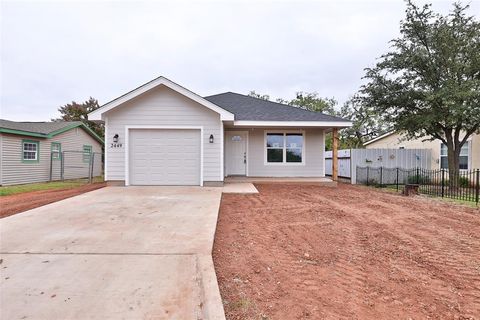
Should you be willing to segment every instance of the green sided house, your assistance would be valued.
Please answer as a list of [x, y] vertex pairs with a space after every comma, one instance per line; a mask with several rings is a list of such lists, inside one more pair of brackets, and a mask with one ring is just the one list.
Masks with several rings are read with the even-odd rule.
[[94, 176], [100, 176], [102, 172], [102, 154], [103, 140], [84, 124], [80, 122], [17, 122], [0, 119], [0, 185], [8, 185], [44, 182], [52, 180], [84, 178], [89, 176], [90, 169]]

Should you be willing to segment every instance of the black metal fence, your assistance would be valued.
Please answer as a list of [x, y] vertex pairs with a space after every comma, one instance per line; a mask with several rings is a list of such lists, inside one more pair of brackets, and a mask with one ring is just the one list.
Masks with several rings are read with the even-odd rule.
[[395, 187], [398, 192], [406, 184], [416, 184], [420, 193], [435, 196], [474, 202], [478, 205], [480, 194], [480, 169], [468, 170], [461, 170], [452, 174], [447, 170], [430, 170], [419, 168], [411, 169], [395, 168], [373, 167], [363, 167], [357, 166], [356, 171], [356, 178], [357, 184], [361, 184], [375, 186]]

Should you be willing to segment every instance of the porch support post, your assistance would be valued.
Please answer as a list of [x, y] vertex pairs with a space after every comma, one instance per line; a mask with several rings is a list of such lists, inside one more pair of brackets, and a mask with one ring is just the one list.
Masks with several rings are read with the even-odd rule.
[[337, 181], [338, 179], [338, 130], [337, 128], [333, 128], [332, 133], [332, 177], [333, 181]]

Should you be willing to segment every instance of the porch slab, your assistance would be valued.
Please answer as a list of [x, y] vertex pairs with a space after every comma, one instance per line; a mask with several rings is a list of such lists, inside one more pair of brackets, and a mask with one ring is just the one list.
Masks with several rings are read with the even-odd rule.
[[336, 186], [337, 182], [327, 177], [255, 177], [235, 176], [230, 177], [225, 177], [225, 184], [234, 183], [275, 183], [304, 184], [304, 183], [320, 185], [325, 186]]
[[222, 193], [227, 193], [248, 194], [253, 194], [258, 193], [258, 191], [254, 185], [252, 183], [248, 182], [242, 182], [236, 183], [238, 182], [233, 182], [231, 183], [225, 183], [223, 189]]

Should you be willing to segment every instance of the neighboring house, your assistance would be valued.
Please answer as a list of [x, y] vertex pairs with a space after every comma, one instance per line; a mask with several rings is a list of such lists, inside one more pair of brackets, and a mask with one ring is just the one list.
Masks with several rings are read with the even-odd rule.
[[89, 115], [90, 120], [105, 120], [105, 176], [106, 180], [127, 185], [221, 185], [225, 177], [238, 175], [260, 177], [324, 177], [325, 171], [324, 165], [325, 133], [335, 129], [351, 126], [351, 122], [340, 118], [230, 92], [206, 97], [202, 97], [163, 77], [159, 77], [109, 102]]
[[[402, 134], [392, 131], [364, 143], [365, 148], [370, 149], [394, 148], [407, 149], [431, 149], [432, 162], [431, 169], [448, 169], [448, 160], [447, 147], [440, 140], [424, 141], [426, 138], [422, 138], [407, 140]], [[479, 169], [480, 167], [480, 134], [472, 134], [462, 148], [460, 155], [460, 169], [464, 170]]]
[[[88, 176], [88, 169], [91, 159], [90, 154], [101, 155], [103, 140], [84, 124], [80, 122], [17, 122], [0, 119], [0, 185], [10, 185], [49, 181], [50, 179], [57, 180], [61, 178], [61, 166], [63, 160], [64, 168], [64, 179], [70, 179], [79, 178]], [[102, 169], [101, 156], [97, 156], [93, 165], [94, 175], [101, 175]]]

